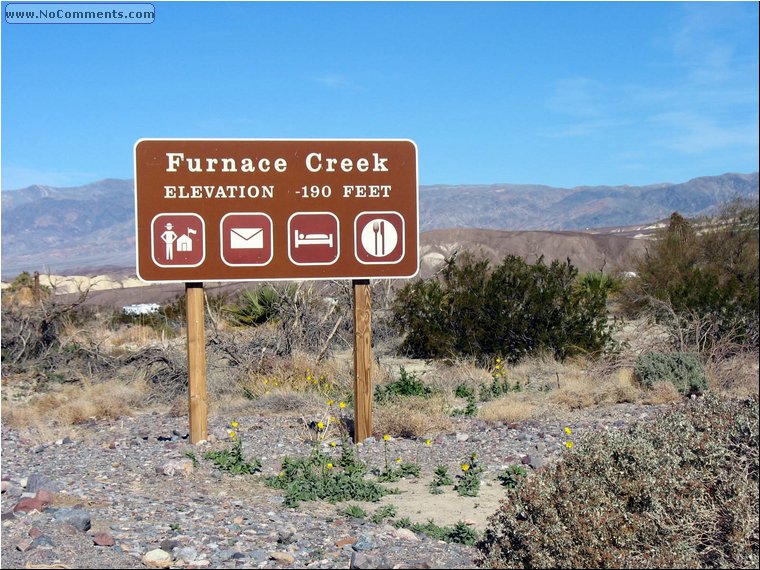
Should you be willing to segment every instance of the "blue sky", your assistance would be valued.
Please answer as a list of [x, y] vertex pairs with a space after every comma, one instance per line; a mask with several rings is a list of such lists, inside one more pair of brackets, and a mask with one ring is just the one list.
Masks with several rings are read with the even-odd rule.
[[681, 182], [697, 176], [758, 170], [758, 3], [643, 3], [307, 2], [155, 2], [156, 20], [150, 25], [27, 25], [2, 23], [2, 190], [36, 184], [75, 186], [108, 177], [132, 178], [133, 143], [140, 138], [410, 138], [418, 144], [420, 184], [535, 183], [563, 186]]

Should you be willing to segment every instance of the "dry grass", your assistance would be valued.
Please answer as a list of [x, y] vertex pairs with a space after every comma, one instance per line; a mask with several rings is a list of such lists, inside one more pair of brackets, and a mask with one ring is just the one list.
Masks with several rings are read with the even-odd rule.
[[581, 369], [576, 370], [574, 374], [567, 374], [561, 379], [559, 388], [549, 393], [547, 398], [549, 402], [571, 409], [577, 409], [604, 404], [608, 405], [626, 402], [638, 402], [641, 398], [641, 390], [637, 387], [633, 378], [633, 371], [629, 368], [624, 368], [604, 376], [596, 375]]
[[513, 393], [508, 395], [486, 403], [478, 409], [478, 417], [490, 423], [510, 423], [524, 421], [533, 417], [537, 411], [537, 406], [530, 401], [531, 396], [524, 394]]
[[4, 424], [18, 428], [53, 426], [58, 427], [72, 426], [93, 419], [113, 419], [120, 416], [130, 415], [148, 405], [150, 389], [142, 379], [126, 383], [124, 381], [111, 380], [97, 383], [88, 381], [82, 383], [61, 385], [50, 391], [33, 395], [26, 403], [3, 403], [2, 418]]
[[683, 399], [683, 397], [672, 383], [667, 381], [662, 381], [654, 384], [651, 389], [643, 391], [643, 395], [642, 402], [649, 405], [658, 405], [671, 403]]
[[432, 436], [452, 429], [452, 419], [448, 412], [449, 407], [445, 398], [436, 396], [428, 398], [412, 396], [403, 398], [400, 402], [375, 407], [373, 414], [373, 432], [376, 436], [387, 434], [396, 437], [413, 437]]
[[758, 380], [760, 369], [760, 356], [757, 351], [747, 351], [707, 366], [706, 372], [711, 388], [728, 395], [741, 398], [758, 394], [760, 387]]
[[333, 360], [317, 363], [315, 359], [304, 354], [298, 353], [288, 358], [281, 358], [275, 357], [267, 359], [259, 370], [251, 372], [249, 376], [241, 381], [240, 389], [248, 398], [257, 399], [274, 392], [303, 394], [310, 393], [319, 394], [324, 401], [330, 397], [335, 398], [350, 393], [353, 380], [351, 368], [341, 361]]

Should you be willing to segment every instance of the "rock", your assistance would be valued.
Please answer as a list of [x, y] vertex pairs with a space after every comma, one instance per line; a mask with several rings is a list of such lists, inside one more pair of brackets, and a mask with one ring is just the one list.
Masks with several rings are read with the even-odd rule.
[[543, 466], [546, 460], [541, 456], [536, 454], [531, 455], [527, 455], [521, 458], [521, 462], [523, 465], [527, 465], [534, 469], [537, 469]]
[[278, 564], [287, 565], [293, 564], [296, 558], [286, 552], [277, 551], [270, 553], [269, 558], [276, 561]]
[[394, 536], [399, 539], [406, 540], [414, 542], [418, 542], [420, 540], [414, 532], [409, 529], [405, 528], [399, 528], [394, 530]]
[[15, 520], [15, 515], [13, 511], [8, 511], [3, 513], [0, 516], [0, 520], [3, 521]]
[[45, 508], [47, 506], [37, 499], [29, 497], [22, 497], [19, 501], [13, 508], [13, 512], [20, 512], [27, 513], [35, 510], [41, 513]]
[[352, 545], [356, 543], [357, 539], [356, 537], [347, 537], [349, 538], [345, 538], [337, 540], [335, 544], [338, 548], [342, 548], [344, 546], [348, 545]]
[[172, 564], [172, 556], [167, 552], [161, 549], [153, 549], [143, 555], [142, 562], [147, 565], [156, 568], [169, 568]]
[[21, 552], [26, 552], [33, 548], [34, 539], [28, 538], [18, 542], [15, 548]]
[[33, 539], [40, 537], [43, 533], [39, 527], [34, 526], [29, 529], [28, 535]]
[[51, 538], [45, 535], [43, 535], [34, 539], [32, 545], [34, 547], [44, 547], [42, 548], [49, 547], [47, 548], [55, 547], [55, 544]]
[[59, 490], [55, 484], [46, 476], [44, 474], [36, 473], [30, 476], [27, 480], [26, 488], [26, 492], [35, 493], [43, 489], [53, 493], [57, 492]]
[[456, 441], [458, 442], [462, 442], [466, 441], [470, 438], [469, 434], [461, 432], [457, 432], [456, 435]]
[[195, 561], [198, 557], [198, 553], [197, 549], [191, 546], [185, 546], [177, 549], [176, 554], [178, 558], [180, 558], [186, 562], [191, 562]]
[[362, 552], [353, 552], [350, 563], [350, 568], [355, 569], [375, 569], [388, 568], [392, 567], [388, 563], [382, 556], [372, 555]]
[[106, 532], [98, 532], [93, 535], [93, 541], [96, 546], [105, 546], [110, 547], [115, 545], [115, 541], [113, 537], [110, 533]]
[[353, 550], [358, 551], [365, 551], [373, 549], [376, 546], [371, 536], [364, 534], [359, 536], [357, 540], [352, 545]]
[[41, 489], [36, 493], [35, 497], [39, 502], [45, 506], [48, 506], [52, 504], [54, 499], [54, 494], [46, 489]]
[[2, 493], [6, 493], [9, 487], [9, 481], [5, 480], [4, 479], [1, 483], [0, 481], [0, 492]]
[[156, 467], [157, 474], [162, 474], [168, 476], [172, 476], [181, 474], [185, 476], [191, 475], [193, 471], [193, 464], [191, 459], [183, 459], [181, 460], [172, 460], [159, 467]]
[[71, 525], [78, 530], [85, 532], [91, 528], [91, 518], [89, 514], [83, 510], [78, 508], [64, 508], [57, 511], [54, 516], [54, 519], [58, 522]]
[[159, 548], [167, 552], [172, 552], [176, 548], [180, 547], [180, 543], [176, 540], [170, 539], [163, 539], [159, 545]]

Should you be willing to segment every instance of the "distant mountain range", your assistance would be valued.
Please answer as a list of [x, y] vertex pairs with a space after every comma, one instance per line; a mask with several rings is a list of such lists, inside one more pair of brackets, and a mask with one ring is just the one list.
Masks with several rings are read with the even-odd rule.
[[[559, 188], [537, 185], [496, 184], [492, 185], [420, 186], [420, 232], [453, 228], [462, 228], [519, 231], [524, 230], [583, 231], [591, 228], [629, 226], [665, 219], [675, 210], [688, 218], [713, 213], [719, 205], [738, 197], [758, 197], [758, 174], [729, 174], [698, 178], [679, 184], [664, 183], [646, 186], [606, 186]], [[134, 267], [134, 189], [132, 180], [107, 179], [80, 187], [62, 188], [35, 185], [23, 189], [2, 192], [2, 276], [11, 277], [22, 271], [82, 272]], [[460, 247], [467, 247], [467, 233], [458, 232], [456, 240]], [[445, 231], [430, 235], [439, 241], [446, 239]], [[431, 248], [430, 240], [423, 236], [422, 243]], [[485, 239], [481, 232], [478, 241]]]

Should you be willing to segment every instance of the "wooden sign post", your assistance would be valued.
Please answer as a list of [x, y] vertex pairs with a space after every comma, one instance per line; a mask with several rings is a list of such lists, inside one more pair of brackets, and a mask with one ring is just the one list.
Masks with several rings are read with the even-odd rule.
[[355, 375], [354, 387], [355, 403], [354, 444], [363, 441], [372, 434], [372, 405], [373, 393], [371, 375], [372, 356], [371, 351], [371, 296], [369, 280], [353, 280], [354, 327], [354, 353]]
[[135, 145], [136, 271], [142, 281], [186, 283], [190, 431], [193, 444], [208, 437], [203, 282], [344, 279], [353, 281], [355, 334], [355, 442], [364, 441], [372, 432], [371, 327], [369, 279], [412, 278], [419, 270], [419, 206], [416, 144], [409, 140], [375, 139], [258, 140], [254, 139], [140, 139]]
[[186, 283], [187, 339], [188, 367], [190, 437], [191, 443], [195, 444], [208, 438], [208, 410], [206, 386], [205, 324], [204, 319], [204, 289], [202, 283]]

